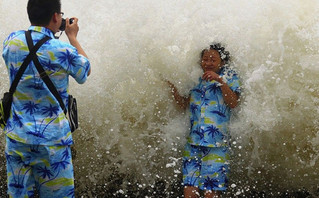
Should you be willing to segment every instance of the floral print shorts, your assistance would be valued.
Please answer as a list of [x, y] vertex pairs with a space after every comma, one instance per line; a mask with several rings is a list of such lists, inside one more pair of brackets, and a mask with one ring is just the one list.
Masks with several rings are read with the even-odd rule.
[[206, 147], [191, 145], [188, 142], [185, 147], [183, 161], [183, 182], [184, 186], [192, 186], [197, 187], [202, 190], [206, 190], [223, 191], [227, 189], [228, 179], [227, 174], [228, 176], [229, 156], [229, 151], [228, 147]]
[[74, 177], [72, 159], [70, 146], [52, 146], [30, 145], [17, 142], [7, 137], [6, 140], [6, 145], [5, 152], [7, 163], [8, 193], [10, 197], [33, 197], [36, 190], [41, 197], [74, 197]]

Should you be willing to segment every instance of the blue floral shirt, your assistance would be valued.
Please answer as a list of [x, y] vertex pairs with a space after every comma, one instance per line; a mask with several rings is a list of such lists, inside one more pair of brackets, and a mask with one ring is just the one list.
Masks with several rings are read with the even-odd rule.
[[[188, 142], [193, 145], [209, 147], [215, 147], [228, 146], [229, 135], [227, 131], [227, 125], [230, 118], [230, 109], [224, 102], [221, 89], [218, 82], [214, 81], [205, 81], [200, 78], [199, 80], [199, 84], [193, 88], [190, 92], [190, 115], [191, 129], [190, 134], [188, 137]], [[240, 93], [240, 83], [237, 74], [232, 70], [228, 68], [224, 67], [219, 74], [227, 83], [231, 90], [237, 93]]]
[[[12, 139], [26, 144], [47, 145], [71, 145], [73, 141], [68, 121], [58, 102], [40, 77], [32, 61], [28, 66], [21, 79], [13, 96], [13, 100], [10, 117], [4, 130], [6, 135]], [[42, 45], [37, 52], [38, 59], [46, 71], [62, 98], [67, 108], [68, 100], [68, 95], [69, 75], [73, 77], [80, 85], [86, 81], [88, 72], [90, 68], [90, 63], [87, 58], [79, 54], [76, 48], [69, 44], [61, 41], [55, 38], [53, 32], [46, 28], [38, 26], [30, 26], [31, 33], [34, 45], [46, 35], [52, 38]], [[11, 85], [17, 73], [29, 51], [25, 37], [25, 31], [17, 31], [10, 34], [3, 44], [3, 53], [2, 55], [8, 70]]]

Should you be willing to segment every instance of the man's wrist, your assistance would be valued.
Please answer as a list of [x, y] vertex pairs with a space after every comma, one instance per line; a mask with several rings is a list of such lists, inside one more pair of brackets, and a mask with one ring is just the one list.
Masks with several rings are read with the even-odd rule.
[[77, 40], [75, 36], [68, 36], [69, 41], [72, 42], [76, 42]]

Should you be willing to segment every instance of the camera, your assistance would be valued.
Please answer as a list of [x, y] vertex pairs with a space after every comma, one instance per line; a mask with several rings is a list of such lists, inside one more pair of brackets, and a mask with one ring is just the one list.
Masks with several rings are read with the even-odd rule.
[[[60, 27], [59, 28], [60, 31], [64, 31], [66, 27], [66, 21], [63, 17], [62, 20], [62, 22]], [[70, 18], [69, 23], [72, 24], [74, 20], [74, 18]]]

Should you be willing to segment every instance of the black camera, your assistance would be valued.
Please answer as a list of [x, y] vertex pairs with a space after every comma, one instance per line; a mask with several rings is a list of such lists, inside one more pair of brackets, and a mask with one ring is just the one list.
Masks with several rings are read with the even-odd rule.
[[[66, 27], [66, 20], [63, 18], [62, 17], [62, 22], [60, 27], [59, 28], [60, 31], [64, 31]], [[70, 24], [72, 24], [74, 20], [74, 18], [70, 18], [69, 21]]]

